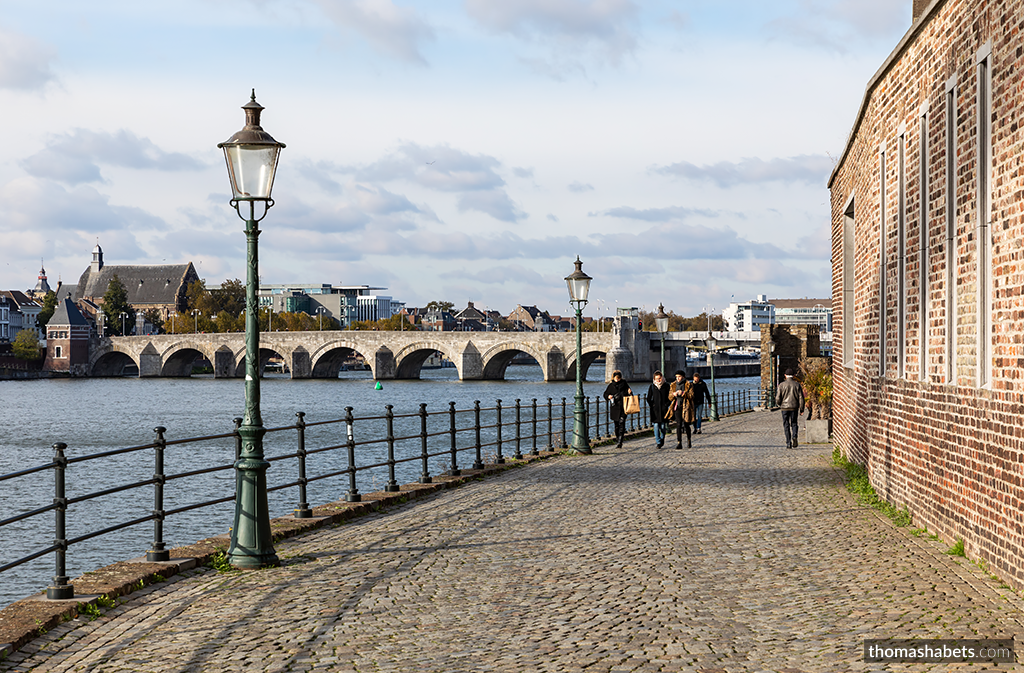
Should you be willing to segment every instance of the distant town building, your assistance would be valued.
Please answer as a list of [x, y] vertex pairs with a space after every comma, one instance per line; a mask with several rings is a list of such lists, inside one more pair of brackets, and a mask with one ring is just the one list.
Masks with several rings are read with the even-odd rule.
[[22, 315], [17, 306], [6, 294], [0, 292], [0, 341], [12, 341], [15, 337], [22, 327]]
[[468, 301], [467, 307], [456, 313], [454, 317], [458, 324], [457, 329], [461, 331], [492, 331], [496, 328], [497, 324], [486, 312], [475, 307], [472, 301]]
[[125, 287], [129, 304], [138, 312], [156, 308], [165, 319], [173, 314], [185, 311], [187, 306], [186, 292], [189, 284], [200, 279], [191, 263], [166, 265], [104, 265], [102, 248], [97, 244], [93, 251], [93, 261], [81, 276], [72, 296], [76, 302], [86, 301], [93, 306], [102, 306], [103, 299], [112, 278], [116, 275]]
[[58, 303], [54, 313], [47, 325], [47, 348], [43, 368], [47, 371], [68, 373], [74, 375], [88, 375], [89, 346], [91, 329], [88, 322], [73, 301], [66, 298]]
[[48, 283], [46, 272], [44, 267], [41, 263], [41, 268], [37, 279], [37, 283], [32, 290], [28, 290], [26, 294], [32, 298], [41, 302], [47, 293], [51, 291], [51, 287]]
[[[38, 316], [42, 309], [42, 304], [29, 297], [26, 293], [16, 290], [9, 291], [0, 291], [0, 296], [4, 296], [10, 300], [21, 314], [20, 324], [18, 329], [33, 329], [37, 331], [37, 336], [42, 337], [42, 333], [38, 326]], [[17, 331], [13, 331], [11, 335], [12, 341], [17, 335]]]
[[343, 329], [355, 321], [373, 321], [390, 317], [404, 308], [404, 303], [394, 301], [391, 297], [374, 294], [374, 292], [385, 288], [365, 285], [337, 286], [330, 284], [301, 284], [260, 284], [258, 293], [260, 307], [271, 307], [275, 313], [286, 312], [303, 312], [315, 316], [319, 314], [338, 320]]
[[427, 310], [422, 319], [421, 324], [422, 329], [428, 331], [454, 331], [458, 329], [458, 322], [453, 314], [449, 311], [444, 311], [434, 308]]
[[539, 309], [535, 306], [529, 306], [517, 305], [517, 308], [510, 313], [507, 319], [512, 325], [515, 330], [544, 332], [553, 331], [554, 327], [549, 314]]
[[817, 325], [820, 332], [832, 332], [832, 304], [831, 299], [812, 299], [776, 299], [771, 301], [774, 308], [774, 323], [782, 325], [806, 324]]
[[729, 307], [723, 311], [722, 316], [725, 322], [727, 331], [758, 331], [761, 325], [769, 325], [774, 323], [774, 305], [768, 301], [767, 296], [763, 294], [748, 302], [738, 303], [730, 303]]

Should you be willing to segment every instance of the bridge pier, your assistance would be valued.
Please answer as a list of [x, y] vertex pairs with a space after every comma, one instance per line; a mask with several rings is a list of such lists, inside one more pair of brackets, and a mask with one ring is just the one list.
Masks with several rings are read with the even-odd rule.
[[300, 379], [311, 378], [312, 372], [312, 365], [309, 352], [304, 348], [299, 345], [291, 354], [291, 360], [289, 366], [292, 379]]
[[374, 378], [378, 380], [389, 379], [395, 379], [397, 372], [397, 366], [393, 351], [389, 348], [385, 346], [381, 346], [374, 354], [373, 358], [372, 373]]
[[163, 373], [163, 359], [160, 353], [154, 348], [152, 344], [148, 344], [146, 348], [140, 353], [138, 366], [140, 378], [155, 377], [160, 377]]
[[228, 347], [222, 347], [214, 352], [212, 363], [214, 371], [214, 378], [233, 378], [235, 375], [235, 359], [234, 355]]

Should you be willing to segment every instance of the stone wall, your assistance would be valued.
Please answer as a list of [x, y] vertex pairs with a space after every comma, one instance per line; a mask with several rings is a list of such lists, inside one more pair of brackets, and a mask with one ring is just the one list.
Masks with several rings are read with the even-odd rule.
[[[845, 456], [867, 466], [873, 486], [889, 503], [910, 508], [915, 526], [925, 526], [948, 542], [963, 538], [969, 558], [984, 560], [1004, 581], [1024, 589], [1024, 255], [1024, 176], [1019, 165], [1024, 143], [1021, 30], [1024, 21], [1023, 1], [946, 0], [915, 7], [921, 16], [870, 82], [851, 136], [831, 178], [833, 295], [835, 313], [834, 436]], [[852, 320], [850, 345], [844, 339], [847, 319]], [[979, 103], [990, 105], [988, 114], [980, 114]], [[985, 140], [985, 122], [990, 121], [990, 137]]]

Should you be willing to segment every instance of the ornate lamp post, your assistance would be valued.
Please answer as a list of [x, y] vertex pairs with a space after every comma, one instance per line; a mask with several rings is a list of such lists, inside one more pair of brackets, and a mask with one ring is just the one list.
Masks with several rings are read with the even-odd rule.
[[127, 314], [126, 312], [121, 312], [120, 315], [122, 323], [122, 331], [121, 336], [127, 336], [126, 332], [125, 321]]
[[717, 341], [710, 333], [706, 341], [708, 362], [710, 367], [711, 394], [710, 407], [710, 420], [715, 421], [720, 421], [717, 410], [717, 399], [715, 389], [714, 362], [714, 355], [717, 345]]
[[660, 337], [661, 352], [660, 363], [660, 370], [664, 376], [665, 368], [665, 357], [664, 342], [665, 334], [668, 329], [668, 323], [669, 319], [664, 310], [663, 304], [659, 303], [658, 312], [655, 318], [655, 325]]
[[576, 392], [574, 400], [574, 417], [573, 436], [569, 447], [575, 452], [581, 454], [591, 454], [584, 402], [582, 379], [582, 309], [587, 303], [590, 283], [592, 279], [583, 272], [581, 260], [577, 257], [574, 272], [565, 278], [570, 296], [570, 302], [576, 310]]
[[[240, 457], [236, 464], [236, 502], [228, 559], [234, 567], [255, 568], [279, 563], [273, 547], [267, 496], [266, 471], [270, 464], [264, 459], [263, 438], [266, 431], [262, 423], [260, 408], [259, 365], [259, 311], [257, 305], [258, 263], [258, 224], [274, 204], [271, 193], [280, 150], [285, 147], [260, 127], [260, 113], [264, 108], [258, 104], [253, 91], [250, 101], [241, 108], [245, 111], [246, 125], [228, 140], [218, 145], [224, 151], [232, 192], [231, 204], [246, 225], [247, 255], [245, 336], [246, 343], [245, 410], [243, 424], [237, 429], [243, 443]], [[263, 214], [257, 217], [256, 203], [263, 204]]]

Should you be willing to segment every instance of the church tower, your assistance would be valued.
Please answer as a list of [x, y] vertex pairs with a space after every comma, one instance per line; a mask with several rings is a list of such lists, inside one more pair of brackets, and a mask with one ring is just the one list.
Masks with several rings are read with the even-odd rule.
[[41, 268], [39, 274], [37, 283], [34, 289], [29, 293], [34, 297], [41, 298], [52, 290], [48, 284], [45, 269], [41, 259]]
[[93, 274], [98, 274], [103, 267], [103, 252], [97, 240], [97, 243], [93, 251], [93, 257], [90, 269]]

